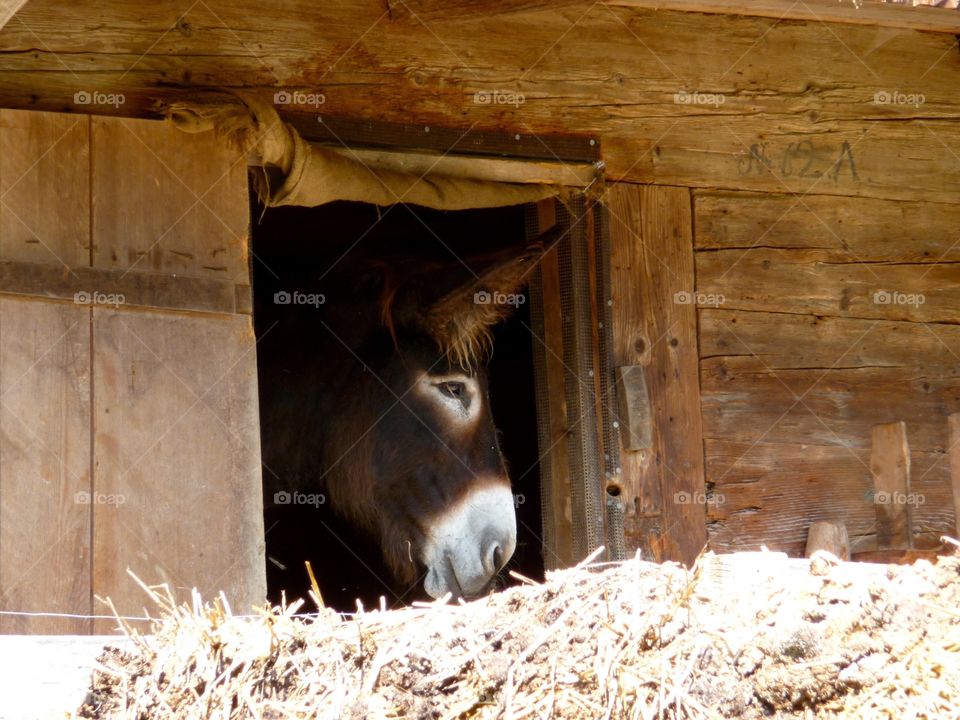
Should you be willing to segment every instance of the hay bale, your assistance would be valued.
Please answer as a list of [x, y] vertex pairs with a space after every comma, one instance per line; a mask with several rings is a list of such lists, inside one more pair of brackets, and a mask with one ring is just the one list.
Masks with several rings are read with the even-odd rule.
[[944, 718], [960, 716], [960, 555], [903, 567], [842, 563], [827, 554], [806, 562], [771, 553], [719, 557], [706, 555], [691, 572], [674, 564], [658, 565], [638, 560], [552, 572], [544, 584], [525, 584], [468, 604], [437, 603], [400, 610], [363, 612], [348, 620], [326, 610], [307, 620], [294, 614], [299, 607], [264, 609], [256, 619], [234, 617], [224, 602], [176, 608], [164, 594], [152, 591], [163, 612], [150, 636], [131, 635], [134, 651], [106, 650], [80, 718], [672, 718]]

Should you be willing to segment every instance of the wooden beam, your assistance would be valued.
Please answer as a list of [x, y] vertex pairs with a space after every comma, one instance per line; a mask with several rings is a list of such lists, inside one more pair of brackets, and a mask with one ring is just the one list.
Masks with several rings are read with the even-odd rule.
[[[440, 34], [424, 23], [379, 21], [383, 6], [361, 0], [303, 6], [300, 21], [317, 32], [303, 33], [289, 23], [289, 8], [269, 3], [252, 12], [242, 3], [212, 0], [186, 14], [165, 3], [114, 2], [33, 0], [19, 13], [29, 29], [14, 21], [0, 33], [0, 106], [156, 118], [165, 104], [204, 93], [217, 100], [227, 90], [251, 92], [271, 101], [281, 88], [319, 99], [316, 105], [282, 105], [283, 113], [336, 118], [370, 119], [456, 135], [481, 130], [511, 137], [522, 152], [544, 151], [540, 139], [575, 134], [600, 144], [608, 177], [643, 183], [954, 202], [960, 191], [960, 167], [945, 148], [960, 147], [960, 98], [957, 94], [956, 40], [953, 34], [886, 27], [879, 38], [877, 26], [805, 19], [779, 22], [779, 4], [765, 17], [685, 11], [621, 5], [578, 4], [503, 14], [496, 19], [451, 17]], [[935, 17], [950, 25], [960, 14], [935, 8], [877, 7], [876, 12], [896, 17]], [[868, 16], [866, 7], [843, 9], [854, 19]], [[362, 37], [364, 42], [344, 50], [342, 37]], [[823, 4], [796, 4], [820, 14]], [[409, 139], [402, 146], [416, 148], [421, 140]]]
[[901, 421], [873, 426], [873, 441], [870, 466], [874, 481], [874, 492], [873, 497], [877, 519], [877, 537], [878, 549], [908, 549], [913, 548], [911, 508], [910, 465], [910, 453], [905, 423]]
[[777, 20], [796, 20], [829, 23], [863, 25], [951, 33], [960, 33], [960, 14], [951, 9], [922, 6], [917, 7], [874, 0], [863, 0], [858, 6], [852, 2], [837, 2], [833, 0], [805, 0], [801, 3], [790, 0], [751, 0], [747, 3], [740, 0], [605, 0], [604, 5], [613, 6], [712, 14], [734, 15], [773, 18]]
[[0, 31], [9, 21], [27, 2], [27, 0], [0, 0]]

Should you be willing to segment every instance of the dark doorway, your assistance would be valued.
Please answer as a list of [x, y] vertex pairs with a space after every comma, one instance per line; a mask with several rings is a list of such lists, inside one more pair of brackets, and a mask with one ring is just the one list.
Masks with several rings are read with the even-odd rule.
[[[382, 209], [362, 203], [337, 202], [315, 208], [253, 208], [252, 257], [255, 325], [261, 395], [290, 345], [306, 338], [322, 343], [323, 329], [311, 324], [310, 314], [279, 314], [274, 301], [275, 294], [294, 288], [321, 293], [333, 279], [343, 282], [350, 265], [344, 260], [360, 246], [368, 251], [408, 249], [417, 258], [424, 252], [442, 256], [467, 256], [473, 251], [524, 243], [524, 207], [444, 212], [413, 206], [398, 205]], [[306, 596], [310, 583], [304, 562], [310, 561], [326, 605], [343, 612], [355, 612], [357, 598], [367, 607], [379, 604], [381, 595], [391, 607], [422, 598], [417, 588], [394, 587], [376, 544], [356, 531], [323, 502], [310, 505], [282, 505], [264, 493], [268, 595], [272, 603]], [[492, 410], [515, 493], [518, 524], [517, 549], [507, 568], [536, 579], [543, 577], [539, 477], [532, 351], [528, 301], [494, 330], [494, 352], [488, 368]], [[273, 427], [261, 421], [261, 438], [265, 445], [271, 433], [297, 433], [297, 427]], [[264, 460], [265, 481], [275, 471]], [[322, 344], [318, 346], [317, 362], [323, 362]], [[505, 571], [500, 575], [505, 584], [513, 583]]]

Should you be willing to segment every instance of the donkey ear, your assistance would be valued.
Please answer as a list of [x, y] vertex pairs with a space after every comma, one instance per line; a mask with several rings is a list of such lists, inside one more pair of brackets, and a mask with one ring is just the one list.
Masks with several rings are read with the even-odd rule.
[[469, 370], [488, 355], [492, 348], [491, 327], [509, 315], [526, 298], [518, 292], [525, 286], [536, 262], [542, 256], [544, 244], [542, 238], [526, 246], [512, 247], [482, 256], [472, 258], [466, 263], [471, 271], [463, 282], [431, 303], [420, 314], [419, 325], [436, 340], [442, 352], [452, 361]]

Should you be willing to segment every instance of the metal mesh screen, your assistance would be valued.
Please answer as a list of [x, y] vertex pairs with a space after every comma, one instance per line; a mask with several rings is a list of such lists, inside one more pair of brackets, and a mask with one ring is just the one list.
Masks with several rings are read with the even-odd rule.
[[[559, 538], [557, 525], [568, 519], [555, 517], [559, 507], [569, 506], [569, 525], [572, 561], [577, 562], [604, 544], [608, 559], [626, 558], [623, 524], [625, 506], [616, 491], [620, 484], [619, 428], [616, 419], [615, 389], [612, 368], [612, 308], [610, 292], [609, 237], [604, 208], [580, 198], [566, 205], [556, 202], [556, 218], [562, 234], [556, 246], [560, 285], [559, 297], [543, 298], [542, 272], [537, 267], [530, 284], [530, 306], [533, 331], [539, 339], [545, 338], [545, 303], [558, 303], [562, 321], [561, 336], [565, 417], [561, 419], [565, 426], [566, 468], [558, 475], [569, 475], [569, 500], [554, 495], [562, 490], [555, 486], [557, 479], [556, 457], [551, 451], [550, 380], [556, 389], [559, 379], [549, 377], [548, 350], [542, 341], [533, 340], [537, 405], [545, 556], [548, 568]], [[536, 206], [530, 206], [526, 218], [528, 239], [534, 239], [542, 230]]]

